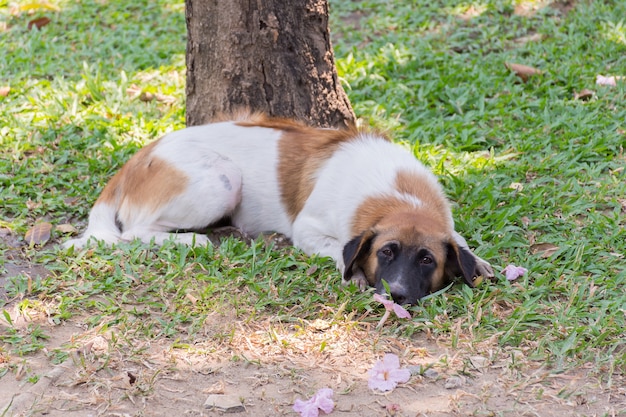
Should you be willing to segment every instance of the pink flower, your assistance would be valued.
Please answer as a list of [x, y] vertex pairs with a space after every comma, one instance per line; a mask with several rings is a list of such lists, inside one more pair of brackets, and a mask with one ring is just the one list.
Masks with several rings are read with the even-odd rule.
[[612, 86], [616, 86], [617, 84], [617, 80], [621, 78], [622, 77], [597, 75], [596, 80], [596, 84], [599, 85]]
[[374, 300], [379, 302], [383, 304], [386, 310], [384, 314], [378, 324], [377, 328], [383, 327], [382, 326], [389, 316], [392, 310], [399, 318], [412, 318], [409, 312], [401, 306], [397, 304], [393, 301], [386, 298], [386, 296], [378, 294], [374, 294]]
[[332, 399], [333, 394], [333, 390], [329, 388], [321, 388], [311, 399], [304, 401], [297, 399], [294, 404], [293, 409], [300, 414], [301, 417], [318, 417], [320, 408], [326, 415], [332, 412], [334, 408], [334, 403]]
[[526, 268], [509, 264], [508, 266], [503, 269], [502, 273], [505, 274], [507, 280], [512, 281], [518, 278], [523, 275], [528, 271]]
[[368, 383], [369, 389], [377, 389], [381, 391], [391, 391], [396, 387], [398, 383], [406, 383], [410, 378], [410, 371], [407, 369], [400, 369], [400, 364], [398, 356], [393, 354], [386, 354], [383, 359], [378, 361], [371, 370], [367, 371], [370, 376]]

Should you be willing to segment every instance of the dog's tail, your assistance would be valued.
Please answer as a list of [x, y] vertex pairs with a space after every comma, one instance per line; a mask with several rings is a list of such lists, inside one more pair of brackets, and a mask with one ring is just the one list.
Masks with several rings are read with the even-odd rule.
[[62, 244], [64, 248], [74, 247], [81, 248], [88, 244], [90, 239], [102, 241], [109, 245], [120, 241], [121, 235], [121, 231], [116, 218], [117, 214], [116, 207], [105, 202], [97, 201], [91, 211], [89, 217], [88, 227], [84, 233], [80, 238], [69, 240]]

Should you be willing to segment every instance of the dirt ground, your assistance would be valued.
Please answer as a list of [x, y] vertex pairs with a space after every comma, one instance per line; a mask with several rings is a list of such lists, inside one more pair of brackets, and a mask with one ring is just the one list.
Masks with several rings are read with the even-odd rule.
[[[599, 378], [584, 367], [564, 373], [555, 373], [536, 362], [519, 360], [520, 350], [498, 348], [495, 340], [486, 343], [480, 352], [450, 348], [449, 342], [421, 333], [409, 340], [394, 338], [359, 322], [346, 326], [318, 320], [297, 325], [271, 322], [243, 322], [227, 312], [206, 317], [203, 338], [192, 346], [178, 347], [174, 340], [162, 339], [138, 345], [119, 337], [123, 329], [87, 328], [79, 316], [55, 326], [42, 314], [38, 316], [20, 314], [15, 307], [18, 300], [8, 300], [3, 286], [9, 276], [20, 274], [35, 276], [49, 273], [44, 267], [32, 264], [20, 254], [19, 240], [6, 231], [0, 235], [3, 245], [12, 249], [5, 251], [5, 272], [0, 278], [0, 298], [7, 303], [2, 309], [11, 314], [15, 328], [37, 322], [50, 337], [45, 349], [24, 357], [8, 356], [0, 348], [0, 367], [9, 363], [10, 369], [0, 379], [0, 416], [218, 416], [230, 411], [233, 415], [262, 416], [298, 415], [291, 409], [296, 398], [307, 399], [320, 388], [329, 387], [334, 390], [335, 409], [331, 415], [342, 416], [626, 416], [626, 382], [623, 377]], [[367, 387], [367, 372], [385, 352], [395, 353], [414, 373], [409, 382], [386, 394], [374, 392]], [[54, 365], [51, 358], [55, 348], [73, 346], [71, 357], [61, 364]], [[0, 317], [0, 333], [6, 332], [8, 323]], [[206, 408], [205, 403], [210, 396], [218, 408]], [[420, 375], [419, 368], [428, 370]]]

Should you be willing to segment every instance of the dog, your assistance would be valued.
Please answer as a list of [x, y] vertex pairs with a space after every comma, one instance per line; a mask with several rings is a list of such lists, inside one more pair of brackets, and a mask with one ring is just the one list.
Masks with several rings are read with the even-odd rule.
[[399, 304], [413, 304], [426, 295], [442, 288], [457, 275], [473, 288], [479, 277], [492, 278], [494, 274], [490, 264], [470, 251], [466, 242], [455, 230], [449, 203], [436, 177], [407, 150], [378, 133], [363, 131], [353, 127], [342, 129], [313, 128], [291, 119], [270, 118], [260, 114], [249, 114], [244, 117], [186, 128], [169, 134], [139, 150], [106, 185], [91, 211], [87, 228], [82, 237], [65, 242], [64, 247], [83, 247], [92, 239], [110, 244], [135, 239], [160, 244], [169, 239], [188, 244], [209, 244], [207, 236], [195, 232], [229, 218], [232, 225], [253, 236], [270, 231], [282, 233], [307, 254], [316, 254], [334, 259], [346, 282], [353, 281], [362, 289], [372, 285], [378, 293], [385, 293], [387, 284], [392, 299]]

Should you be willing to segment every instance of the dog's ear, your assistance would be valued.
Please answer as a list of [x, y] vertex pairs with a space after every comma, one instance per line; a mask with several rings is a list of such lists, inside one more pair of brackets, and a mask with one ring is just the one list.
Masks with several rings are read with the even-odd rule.
[[361, 261], [369, 254], [371, 246], [372, 240], [376, 234], [372, 230], [368, 230], [348, 242], [343, 249], [343, 258], [345, 266], [343, 273], [343, 278], [346, 282], [351, 279], [355, 271], [358, 267]]
[[448, 279], [452, 279], [455, 277], [462, 276], [467, 285], [473, 288], [478, 283], [475, 281], [476, 273], [476, 260], [474, 255], [469, 249], [459, 246], [454, 242], [450, 242], [448, 245], [447, 257], [444, 270], [445, 274]]

